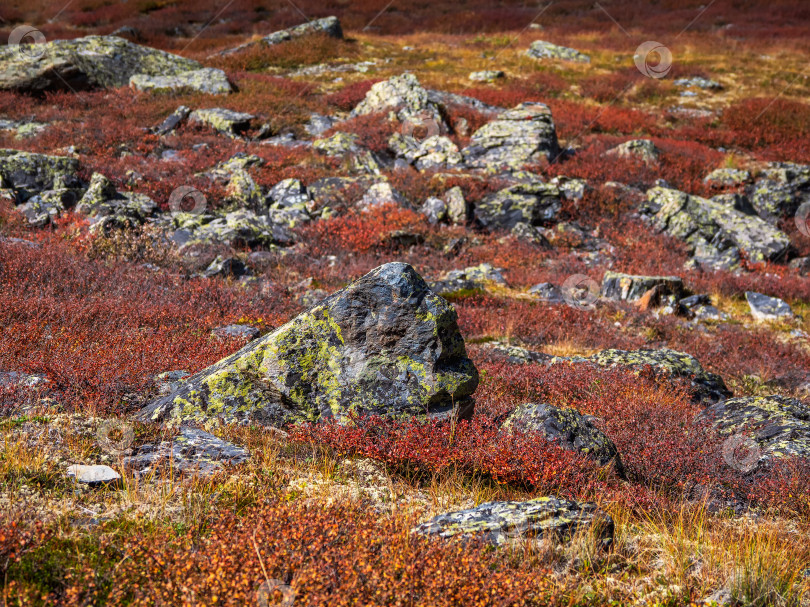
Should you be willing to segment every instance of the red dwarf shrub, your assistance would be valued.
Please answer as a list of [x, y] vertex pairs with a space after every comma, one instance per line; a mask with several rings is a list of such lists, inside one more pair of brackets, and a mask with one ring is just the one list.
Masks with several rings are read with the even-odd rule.
[[370, 89], [374, 84], [380, 81], [380, 79], [369, 79], [353, 83], [335, 92], [325, 96], [325, 101], [331, 106], [333, 106], [343, 111], [350, 111], [359, 103], [363, 100]]

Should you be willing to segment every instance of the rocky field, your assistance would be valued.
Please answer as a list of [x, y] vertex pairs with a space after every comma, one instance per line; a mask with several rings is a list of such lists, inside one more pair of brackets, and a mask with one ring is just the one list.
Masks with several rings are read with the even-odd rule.
[[332, 605], [810, 606], [810, 89], [807, 72], [809, 8], [798, 2], [559, 2], [546, 4], [375, 2], [279, 3], [239, 0], [204, 7], [184, 0], [10, 2], [0, 11], [0, 179], [0, 605]]

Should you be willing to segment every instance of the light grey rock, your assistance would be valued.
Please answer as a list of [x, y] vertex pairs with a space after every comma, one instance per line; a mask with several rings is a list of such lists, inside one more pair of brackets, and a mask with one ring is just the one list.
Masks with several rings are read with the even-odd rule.
[[329, 16], [324, 18], [313, 20], [297, 26], [274, 32], [258, 40], [247, 42], [236, 47], [221, 51], [218, 55], [227, 55], [237, 53], [249, 48], [256, 46], [271, 46], [299, 38], [316, 34], [325, 34], [333, 38], [342, 39], [343, 35], [341, 24], [337, 17], [333, 16]]
[[676, 276], [644, 276], [624, 274], [611, 271], [606, 271], [601, 286], [601, 296], [610, 299], [626, 301], [636, 301], [651, 289], [659, 287], [661, 291], [661, 295], [673, 297], [678, 300], [683, 296], [684, 290], [683, 280]]
[[569, 61], [584, 63], [590, 63], [590, 57], [586, 54], [571, 48], [556, 45], [547, 41], [537, 40], [531, 44], [529, 49], [526, 51], [526, 55], [535, 59], [551, 59]]
[[747, 183], [751, 180], [751, 173], [746, 170], [727, 168], [719, 168], [710, 172], [704, 179], [704, 183], [717, 188], [741, 186]]
[[564, 303], [562, 291], [554, 285], [545, 281], [534, 286], [529, 289], [528, 293], [534, 296], [541, 301], [552, 304]]
[[476, 82], [485, 82], [497, 80], [505, 77], [505, 73], [500, 70], [485, 70], [473, 72], [469, 74], [469, 79]]
[[746, 291], [745, 296], [749, 306], [752, 316], [758, 321], [776, 321], [780, 320], [793, 319], [795, 315], [788, 304], [781, 299], [750, 291]]
[[447, 205], [443, 200], [433, 197], [426, 198], [426, 200], [421, 209], [421, 213], [426, 217], [429, 223], [433, 224], [437, 224], [445, 220], [447, 217], [448, 210]]
[[545, 104], [525, 102], [500, 115], [497, 119], [484, 125], [472, 135], [469, 146], [462, 151], [465, 164], [477, 168], [488, 168], [504, 167], [519, 168], [526, 164], [557, 158], [560, 152], [556, 131], [549, 107]]
[[249, 325], [234, 324], [216, 328], [211, 334], [219, 338], [234, 338], [251, 340], [257, 338], [261, 333], [257, 328]]
[[202, 124], [211, 128], [218, 132], [228, 135], [235, 136], [241, 134], [249, 128], [251, 123], [255, 116], [251, 114], [220, 108], [198, 109], [191, 113], [188, 122]]
[[606, 154], [625, 158], [637, 158], [648, 164], [655, 164], [659, 159], [660, 151], [654, 143], [647, 139], [634, 139], [623, 143], [607, 151]]
[[121, 475], [109, 466], [103, 465], [80, 465], [71, 465], [67, 470], [67, 475], [75, 480], [76, 482], [94, 487], [110, 485], [114, 485], [121, 481]]

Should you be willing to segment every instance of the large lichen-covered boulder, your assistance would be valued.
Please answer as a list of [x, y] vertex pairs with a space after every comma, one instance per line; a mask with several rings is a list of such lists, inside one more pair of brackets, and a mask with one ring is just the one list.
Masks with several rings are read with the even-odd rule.
[[170, 76], [159, 75], [137, 74], [133, 75], [129, 81], [130, 86], [137, 90], [164, 93], [198, 92], [208, 94], [228, 94], [234, 90], [224, 71], [214, 68], [202, 68], [197, 70], [193, 70]]
[[416, 527], [413, 531], [420, 534], [442, 538], [475, 538], [494, 545], [501, 545], [553, 536], [568, 538], [580, 529], [594, 526], [596, 535], [602, 539], [604, 545], [609, 545], [613, 538], [614, 524], [611, 517], [597, 508], [596, 504], [575, 502], [554, 497], [541, 497], [526, 501], [492, 502], [484, 503], [474, 508], [440, 515]]
[[497, 119], [484, 125], [472, 135], [469, 146], [462, 151], [465, 163], [474, 168], [492, 168], [502, 166], [518, 168], [523, 165], [557, 157], [560, 152], [556, 131], [550, 109], [545, 103], [525, 102], [500, 115]]
[[184, 381], [178, 390], [149, 404], [140, 415], [145, 419], [207, 421], [218, 417], [230, 421], [252, 421], [276, 425], [307, 421], [332, 420], [346, 421], [350, 414], [415, 415], [443, 416], [471, 414], [471, 396], [478, 384], [478, 370], [467, 356], [453, 307], [431, 291], [411, 266], [403, 263], [389, 263], [379, 267], [276, 330]]
[[23, 53], [14, 45], [0, 47], [0, 90], [13, 90], [29, 93], [40, 93], [48, 91], [119, 87], [128, 85], [131, 77], [136, 74], [144, 74], [150, 76], [171, 76], [202, 68], [198, 62], [163, 51], [139, 45], [115, 36], [88, 36], [72, 40], [58, 40], [37, 45], [36, 52]]
[[239, 52], [257, 45], [271, 46], [299, 38], [316, 34], [324, 34], [330, 37], [340, 39], [344, 38], [341, 25], [337, 17], [333, 16], [317, 19], [286, 29], [274, 32], [257, 40], [247, 42], [236, 47], [224, 50], [219, 53], [221, 55], [227, 55]]
[[537, 59], [553, 59], [585, 63], [590, 63], [590, 57], [582, 52], [572, 48], [560, 46], [546, 41], [536, 40], [530, 46], [526, 53], [527, 56]]
[[639, 299], [652, 289], [659, 289], [662, 295], [668, 295], [677, 299], [681, 299], [685, 290], [682, 279], [676, 276], [649, 276], [631, 275], [610, 271], [606, 271], [603, 278], [601, 288], [601, 295], [606, 298], [627, 301], [635, 301]]
[[782, 256], [791, 244], [788, 236], [756, 215], [748, 215], [728, 205], [668, 188], [656, 187], [647, 191], [647, 201], [642, 205], [641, 213], [649, 218], [658, 230], [689, 244], [695, 263], [713, 268], [730, 268], [738, 266], [742, 252], [753, 262], [769, 261]]
[[552, 221], [557, 215], [561, 208], [560, 192], [558, 188], [551, 184], [536, 181], [528, 183], [519, 183], [509, 186], [486, 197], [475, 205], [474, 214], [477, 221], [484, 227], [491, 230], [498, 229], [513, 229], [517, 224], [540, 225]]
[[48, 155], [28, 152], [12, 149], [0, 149], [0, 181], [4, 187], [14, 190], [18, 200], [23, 200], [35, 193], [47, 190], [62, 188], [75, 188], [82, 185], [78, 176], [79, 164], [78, 160], [70, 157]]
[[690, 379], [694, 391], [694, 398], [699, 401], [708, 404], [729, 398], [731, 394], [720, 376], [706, 371], [695, 357], [685, 353], [664, 348], [653, 350], [635, 350], [629, 351], [614, 349], [607, 349], [588, 357], [556, 357], [550, 361], [551, 364], [568, 363], [590, 363], [605, 367], [621, 366], [633, 368], [649, 366], [658, 371], [674, 377], [680, 377]]
[[759, 459], [746, 468], [754, 469], [757, 465], [776, 458], [791, 457], [810, 457], [810, 407], [799, 400], [777, 395], [733, 398], [713, 405], [701, 413], [698, 420], [710, 422], [722, 436], [741, 435], [755, 441], [759, 454]]
[[540, 432], [547, 438], [558, 443], [561, 448], [581, 453], [605, 466], [612, 464], [619, 475], [624, 476], [623, 466], [616, 447], [607, 435], [594, 425], [593, 420], [573, 409], [563, 409], [544, 403], [523, 403], [512, 412], [503, 424], [504, 429], [528, 432]]

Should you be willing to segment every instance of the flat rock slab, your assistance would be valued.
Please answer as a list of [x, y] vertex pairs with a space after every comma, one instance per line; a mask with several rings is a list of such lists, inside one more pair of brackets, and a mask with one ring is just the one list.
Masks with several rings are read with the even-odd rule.
[[223, 469], [224, 464], [235, 465], [245, 462], [249, 456], [247, 450], [232, 444], [202, 430], [184, 427], [174, 441], [164, 441], [158, 444], [141, 445], [135, 454], [122, 460], [125, 469], [135, 476], [140, 478], [154, 474], [158, 476], [163, 472], [167, 472], [174, 476], [186, 475], [209, 476]]
[[132, 88], [142, 91], [163, 92], [199, 92], [207, 94], [228, 94], [234, 90], [224, 71], [214, 68], [204, 68], [180, 73], [172, 76], [136, 74], [131, 77], [129, 83]]
[[631, 368], [649, 366], [656, 370], [675, 377], [682, 377], [690, 380], [695, 391], [694, 398], [705, 404], [712, 404], [730, 397], [731, 393], [725, 385], [721, 377], [717, 375], [706, 371], [695, 357], [685, 353], [668, 349], [627, 351], [615, 349], [607, 349], [588, 357], [556, 357], [551, 360], [551, 364], [567, 363], [590, 363], [605, 367], [624, 366]]
[[542, 497], [528, 501], [488, 502], [474, 508], [440, 515], [415, 528], [416, 533], [444, 538], [462, 537], [467, 538], [479, 538], [485, 542], [496, 545], [552, 535], [567, 537], [572, 535], [579, 529], [595, 525], [599, 526], [599, 534], [605, 544], [612, 542], [614, 527], [612, 519], [597, 508], [595, 504], [574, 502], [553, 497]]
[[120, 474], [110, 467], [105, 465], [71, 465], [67, 471], [68, 476], [73, 478], [76, 482], [95, 487], [105, 485], [117, 484], [122, 478]]

